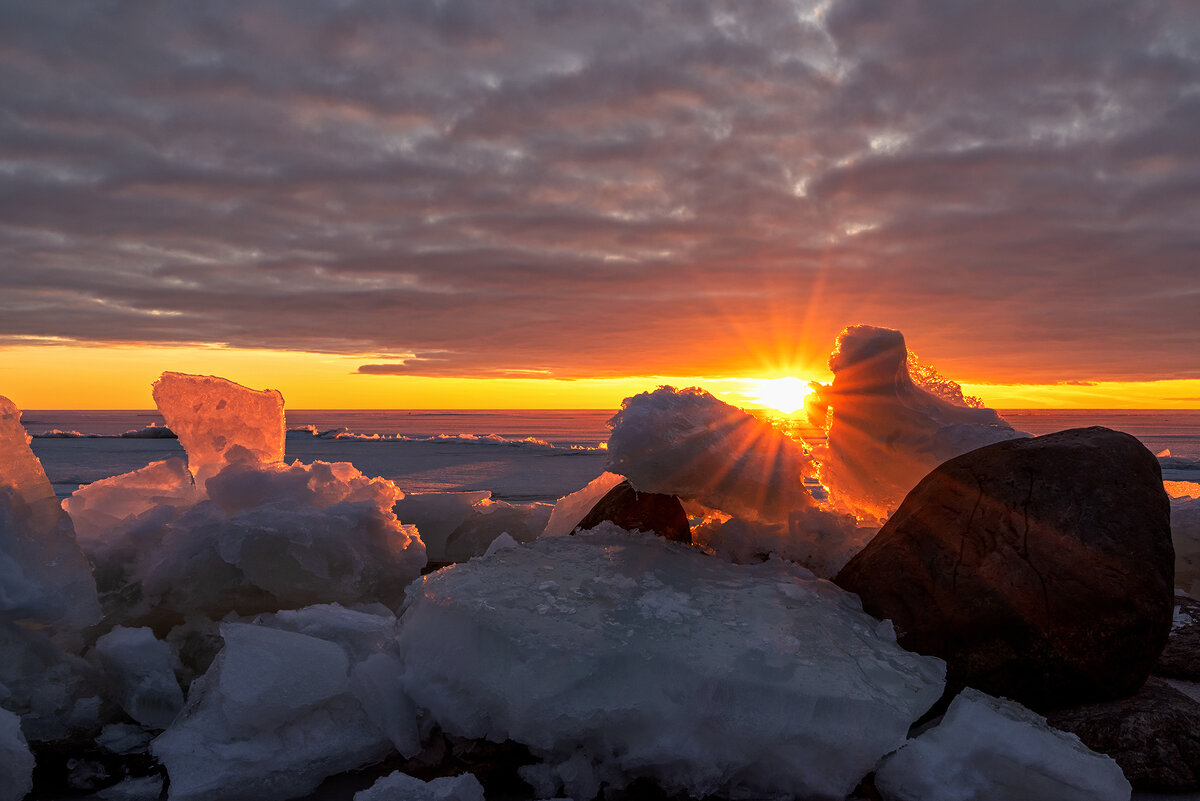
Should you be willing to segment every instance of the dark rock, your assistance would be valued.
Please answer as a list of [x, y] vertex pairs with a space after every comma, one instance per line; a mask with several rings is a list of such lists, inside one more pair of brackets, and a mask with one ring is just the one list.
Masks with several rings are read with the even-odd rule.
[[691, 544], [691, 532], [687, 516], [678, 497], [671, 495], [636, 491], [628, 481], [623, 481], [603, 496], [580, 522], [576, 528], [586, 530], [593, 528], [602, 522], [609, 521], [626, 530], [652, 531], [666, 539]]
[[1076, 734], [1088, 748], [1113, 757], [1135, 789], [1162, 792], [1182, 792], [1200, 790], [1200, 703], [1173, 688], [1163, 681], [1151, 678], [1133, 697], [1054, 712], [1047, 716], [1048, 722], [1056, 728]]
[[988, 445], [944, 463], [919, 482], [873, 540], [835, 578], [837, 584], [860, 595], [869, 614], [893, 620], [904, 648], [946, 659], [950, 690], [967, 685], [1039, 710], [1130, 695], [1142, 685], [1161, 653], [1172, 623], [1174, 562], [1168, 503], [1156, 458], [1132, 436], [1102, 428], [1088, 428]]
[[1175, 599], [1173, 625], [1165, 647], [1154, 670], [1155, 675], [1191, 681], [1200, 682], [1200, 601], [1184, 595], [1177, 595]]

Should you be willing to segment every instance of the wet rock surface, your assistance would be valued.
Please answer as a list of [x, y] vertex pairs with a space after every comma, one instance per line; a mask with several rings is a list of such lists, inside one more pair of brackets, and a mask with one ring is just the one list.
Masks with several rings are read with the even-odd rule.
[[1047, 716], [1048, 722], [1056, 728], [1075, 734], [1090, 748], [1113, 757], [1134, 787], [1143, 790], [1166, 792], [1183, 792], [1200, 790], [1200, 704], [1161, 680], [1149, 679], [1139, 692], [1128, 698], [1054, 712]]
[[1128, 696], [1140, 687], [1158, 660], [1172, 625], [1174, 562], [1168, 504], [1156, 458], [1132, 436], [1096, 426], [989, 445], [941, 464], [917, 485], [868, 546], [841, 570], [835, 583], [860, 595], [868, 613], [893, 621], [903, 646], [947, 660], [949, 686], [971, 686], [1039, 710]]
[[1175, 600], [1171, 632], [1166, 645], [1154, 670], [1155, 675], [1196, 682], [1200, 680], [1200, 601], [1184, 595], [1176, 595]]
[[673, 495], [636, 491], [628, 481], [623, 481], [605, 494], [579, 523], [577, 529], [590, 530], [607, 520], [626, 530], [651, 531], [669, 540], [691, 544], [692, 539], [688, 518], [679, 499]]

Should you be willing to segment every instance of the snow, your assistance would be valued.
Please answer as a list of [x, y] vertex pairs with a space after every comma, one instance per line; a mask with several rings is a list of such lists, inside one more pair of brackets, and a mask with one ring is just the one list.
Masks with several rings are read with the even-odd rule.
[[99, 620], [100, 611], [95, 584], [90, 568], [77, 544], [71, 520], [63, 511], [39, 461], [30, 448], [30, 439], [20, 422], [21, 413], [9, 399], [0, 396], [0, 622], [9, 621], [37, 627], [50, 626], [66, 631], [76, 631]]
[[900, 331], [869, 326], [853, 326], [841, 331], [828, 364], [835, 377], [831, 386], [817, 385], [813, 405], [817, 419], [810, 422], [827, 429], [827, 452], [822, 455], [821, 480], [838, 502], [860, 515], [884, 518], [931, 469], [950, 458], [991, 443], [1022, 436], [990, 409], [962, 406], [918, 387], [908, 373], [906, 344]]
[[1050, 728], [1043, 717], [1013, 702], [994, 698], [968, 687], [955, 698], [941, 722], [886, 758], [876, 772], [875, 785], [887, 801], [1066, 801], [1128, 801], [1132, 789], [1116, 762], [1085, 747], [1076, 736]]
[[207, 480], [229, 464], [268, 464], [282, 462], [284, 454], [285, 428], [282, 396], [275, 390], [254, 391], [222, 378], [166, 372], [152, 385], [154, 400], [169, 429], [175, 434], [188, 454], [189, 469], [202, 489]]
[[562, 786], [576, 799], [593, 798], [603, 781], [618, 789], [639, 775], [659, 781], [667, 792], [794, 795], [843, 798], [885, 753], [901, 745], [910, 724], [942, 693], [944, 664], [899, 649], [891, 630], [863, 613], [856, 597], [782, 560], [744, 567], [708, 557], [694, 549], [606, 524], [572, 537], [549, 537], [431, 574], [410, 589], [399, 631], [404, 688], [430, 719], [451, 735], [523, 743], [546, 762], [523, 772], [544, 797]]
[[165, 730], [183, 707], [183, 693], [176, 679], [175, 671], [179, 664], [179, 659], [169, 644], [156, 638], [150, 628], [129, 628], [118, 626], [96, 640], [95, 650], [118, 703], [130, 717], [147, 728]]
[[472, 774], [464, 774], [454, 777], [445, 777], [426, 782], [398, 771], [380, 778], [372, 787], [354, 794], [354, 801], [484, 801], [484, 788]]
[[30, 751], [20, 726], [20, 718], [8, 710], [0, 708], [0, 801], [19, 801], [33, 789], [34, 757]]
[[[171, 801], [282, 800], [311, 792], [325, 777], [377, 762], [396, 748], [395, 735], [407, 726], [406, 752], [415, 753], [416, 721], [412, 706], [403, 701], [397, 687], [386, 687], [387, 674], [398, 675], [399, 662], [386, 649], [394, 618], [329, 606], [300, 610], [289, 617], [268, 617], [255, 624], [224, 622], [219, 629], [226, 644], [208, 672], [193, 683], [183, 714], [150, 746], [171, 776]], [[383, 728], [375, 722], [398, 710], [408, 715], [408, 719], [387, 721]], [[390, 698], [390, 707], [378, 708], [377, 701]], [[383, 670], [375, 658], [391, 659]], [[282, 624], [314, 633], [277, 628]]]

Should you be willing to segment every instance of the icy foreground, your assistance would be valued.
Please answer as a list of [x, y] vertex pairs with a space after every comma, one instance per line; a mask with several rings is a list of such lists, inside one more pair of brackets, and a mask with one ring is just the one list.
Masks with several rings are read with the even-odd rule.
[[66, 631], [76, 630], [99, 620], [100, 610], [91, 569], [77, 545], [71, 520], [62, 509], [39, 461], [29, 447], [29, 438], [20, 422], [20, 412], [10, 400], [0, 396], [0, 624], [16, 623], [38, 629], [47, 626]]
[[325, 777], [379, 761], [395, 749], [410, 757], [419, 750], [415, 710], [398, 686], [400, 666], [393, 647], [395, 618], [385, 611], [373, 615], [333, 606], [318, 606], [266, 617], [254, 624], [223, 623], [220, 630], [225, 646], [207, 673], [192, 684], [186, 709], [173, 725], [153, 742], [152, 750], [165, 765], [171, 780], [171, 801], [257, 801], [292, 798], [312, 791]]
[[899, 649], [889, 626], [864, 615], [855, 597], [780, 560], [743, 567], [707, 557], [693, 549], [603, 524], [591, 532], [540, 540], [426, 576], [411, 589], [398, 632], [405, 691], [450, 735], [523, 743], [546, 762], [521, 772], [543, 798], [561, 789], [576, 799], [593, 798], [604, 781], [618, 788], [639, 776], [652, 778], [668, 792], [843, 799], [884, 754], [902, 744], [909, 726], [943, 692], [944, 664]]
[[284, 416], [278, 392], [254, 391], [222, 379], [167, 373], [155, 384], [155, 399], [187, 453], [187, 466], [175, 458], [80, 488], [64, 504], [78, 525], [80, 545], [94, 564], [107, 615], [114, 622], [166, 626], [198, 612], [217, 620], [230, 613], [252, 614], [324, 603], [385, 603], [395, 608], [403, 598], [403, 587], [417, 576], [427, 559], [416, 527], [400, 523], [393, 508], [405, 495], [387, 479], [366, 477], [350, 463], [283, 464]]
[[876, 774], [876, 786], [889, 801], [1128, 801], [1132, 789], [1115, 760], [1087, 749], [1076, 736], [1049, 727], [1044, 718], [1015, 703], [966, 688], [954, 699], [942, 721], [885, 759]]

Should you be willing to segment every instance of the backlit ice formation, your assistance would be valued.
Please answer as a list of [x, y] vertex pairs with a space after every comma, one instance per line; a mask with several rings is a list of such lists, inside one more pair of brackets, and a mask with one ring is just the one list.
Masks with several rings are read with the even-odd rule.
[[59, 630], [76, 630], [96, 622], [101, 616], [91, 569], [77, 544], [71, 520], [63, 511], [40, 462], [29, 447], [30, 439], [20, 422], [20, 412], [10, 400], [0, 396], [0, 623], [25, 624], [39, 628], [49, 625]]
[[386, 609], [375, 615], [329, 605], [264, 617], [258, 624], [222, 623], [220, 630], [225, 645], [210, 669], [192, 684], [186, 708], [172, 726], [152, 742], [152, 750], [169, 771], [171, 801], [281, 801], [311, 792], [325, 777], [377, 762], [396, 749], [411, 757], [419, 750], [415, 709], [399, 688], [400, 663], [393, 652], [395, 618]]
[[835, 377], [831, 386], [817, 385], [812, 424], [827, 428], [828, 446], [822, 461], [821, 478], [836, 500], [857, 513], [884, 518], [931, 469], [950, 458], [991, 443], [1022, 436], [992, 410], [959, 405], [918, 387], [908, 375], [906, 342], [899, 331], [869, 326], [851, 326], [840, 333], [828, 364]]
[[228, 464], [266, 464], [283, 462], [285, 430], [282, 395], [276, 390], [254, 391], [223, 378], [166, 372], [153, 385], [154, 400], [169, 429], [175, 433], [188, 455], [189, 468], [199, 487]]
[[1051, 728], [1041, 716], [1013, 702], [994, 698], [968, 687], [955, 698], [940, 723], [914, 739], [883, 761], [876, 774], [875, 784], [887, 801], [1128, 801], [1132, 789], [1115, 760], [1090, 750], [1074, 735]]
[[411, 589], [400, 624], [404, 689], [438, 726], [456, 736], [523, 743], [545, 761], [521, 772], [543, 798], [561, 788], [579, 801], [593, 797], [605, 781], [617, 789], [638, 776], [651, 777], [669, 793], [843, 798], [883, 755], [903, 743], [909, 726], [943, 692], [944, 664], [899, 649], [889, 626], [866, 616], [856, 598], [780, 559], [746, 567], [707, 557], [695, 549], [606, 525], [573, 536], [544, 538], [428, 575]]
[[82, 487], [65, 504], [79, 522], [81, 546], [96, 565], [96, 577], [112, 622], [165, 626], [196, 612], [217, 620], [232, 611], [244, 615], [330, 602], [351, 603], [380, 601], [397, 607], [406, 584], [416, 577], [427, 560], [416, 527], [400, 523], [392, 509], [404, 494], [388, 479], [366, 477], [349, 463], [282, 464], [284, 420], [279, 393], [252, 391], [223, 379], [167, 373], [155, 384], [155, 399], [187, 453], [189, 470], [176, 458]]
[[815, 502], [804, 486], [804, 480], [816, 471], [804, 447], [763, 421], [696, 388], [678, 390], [665, 386], [625, 399], [619, 412], [612, 419], [608, 450], [610, 472], [626, 476], [638, 491], [670, 494], [694, 500], [746, 520], [762, 522], [785, 520], [790, 512], [815, 507]]
[[803, 446], [765, 422], [696, 388], [680, 390], [665, 386], [626, 399], [610, 423], [612, 431], [608, 444], [609, 470], [627, 477], [637, 490], [675, 495], [689, 502], [689, 508], [706, 519], [693, 533], [693, 541], [740, 561], [750, 561], [772, 553], [800, 562], [824, 576], [832, 576], [869, 538], [871, 530], [858, 531], [854, 519], [822, 506], [807, 489], [817, 469]]

